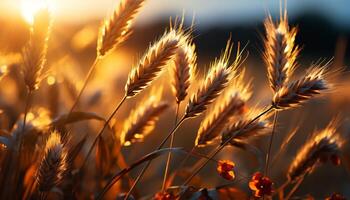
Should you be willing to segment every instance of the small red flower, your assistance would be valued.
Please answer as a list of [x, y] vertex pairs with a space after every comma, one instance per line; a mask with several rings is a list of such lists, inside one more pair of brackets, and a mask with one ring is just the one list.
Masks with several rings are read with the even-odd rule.
[[326, 198], [325, 200], [345, 200], [347, 199], [343, 196], [339, 194], [335, 193], [334, 192], [331, 196]]
[[218, 163], [217, 167], [217, 171], [220, 175], [222, 177], [227, 180], [233, 180], [235, 177], [234, 171], [233, 170], [235, 165], [232, 161], [226, 160], [220, 160]]
[[154, 199], [155, 200], [175, 200], [175, 196], [173, 194], [166, 192], [159, 192], [155, 194]]
[[249, 183], [249, 187], [253, 192], [254, 190], [254, 196], [257, 197], [262, 197], [265, 195], [269, 196], [271, 195], [273, 190], [272, 189], [273, 183], [268, 177], [264, 176], [263, 175], [262, 173], [258, 172], [254, 174], [250, 182]]

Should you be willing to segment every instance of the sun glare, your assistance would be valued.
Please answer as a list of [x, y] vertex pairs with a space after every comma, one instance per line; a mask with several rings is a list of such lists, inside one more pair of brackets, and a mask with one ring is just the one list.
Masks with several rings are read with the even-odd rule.
[[30, 24], [34, 23], [33, 22], [35, 13], [39, 10], [43, 8], [48, 8], [48, 1], [46, 0], [21, 0], [21, 11], [22, 15], [25, 20], [26, 21]]

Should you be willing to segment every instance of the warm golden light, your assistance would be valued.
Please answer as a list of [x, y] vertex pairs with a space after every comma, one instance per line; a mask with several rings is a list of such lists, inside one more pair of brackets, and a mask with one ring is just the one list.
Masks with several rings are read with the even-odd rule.
[[29, 24], [33, 24], [34, 16], [37, 11], [44, 8], [48, 8], [48, 1], [46, 0], [21, 0], [21, 12], [23, 17]]

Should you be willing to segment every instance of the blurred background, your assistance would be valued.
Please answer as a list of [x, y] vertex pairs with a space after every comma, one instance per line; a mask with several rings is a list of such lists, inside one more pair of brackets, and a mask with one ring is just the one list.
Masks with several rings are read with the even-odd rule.
[[[261, 54], [263, 50], [262, 38], [264, 34], [263, 21], [269, 13], [277, 19], [279, 15], [280, 1], [276, 0], [148, 0], [137, 19], [133, 34], [128, 41], [103, 60], [99, 66], [93, 81], [84, 95], [84, 99], [79, 109], [98, 113], [103, 116], [107, 116], [121, 97], [128, 72], [152, 41], [159, 37], [169, 25], [169, 18], [184, 15], [188, 27], [194, 18], [194, 35], [197, 48], [199, 75], [208, 70], [209, 62], [219, 55], [231, 33], [235, 44], [247, 45], [246, 52], [249, 56], [243, 65], [247, 70], [247, 79], [253, 79], [254, 92], [250, 105], [267, 105], [271, 98], [271, 92], [268, 87], [265, 67]], [[80, 87], [88, 69], [95, 57], [96, 41], [101, 20], [112, 13], [119, 0], [48, 0], [54, 21], [49, 47], [48, 70], [49, 77], [43, 82], [43, 87], [36, 95], [36, 106], [49, 105], [46, 91], [57, 84], [65, 84], [57, 100], [62, 103], [57, 113], [68, 111], [76, 90]], [[299, 67], [297, 73], [301, 73], [313, 62], [333, 59], [333, 66], [350, 66], [350, 48], [348, 47], [350, 34], [350, 0], [289, 0], [287, 7], [290, 24], [299, 28], [297, 42], [302, 48], [299, 60]], [[333, 116], [340, 114], [344, 117], [344, 122], [341, 130], [346, 134], [350, 131], [350, 125], [348, 119], [350, 111], [350, 75], [345, 71], [340, 79], [340, 89], [320, 100], [312, 101], [304, 107], [285, 112], [281, 115], [278, 126], [278, 134], [274, 148], [275, 154], [279, 149], [279, 144], [289, 132], [299, 125], [298, 132], [291, 145], [286, 151], [281, 162], [277, 161], [273, 171], [273, 178], [278, 186], [284, 181], [286, 169], [300, 147], [315, 129], [324, 128]], [[20, 60], [19, 52], [27, 40], [31, 14], [41, 2], [35, 0], [0, 0], [0, 62], [1, 70], [13, 71]], [[338, 192], [350, 198], [350, 182], [348, 158], [350, 154], [349, 148], [345, 148], [344, 167], [334, 167], [327, 164], [305, 179], [297, 194], [301, 196], [310, 194], [319, 199], [329, 195], [333, 192]], [[159, 138], [171, 129], [174, 117], [173, 106], [161, 119], [153, 134], [146, 138], [144, 142], [122, 149], [128, 163], [149, 152], [154, 148]], [[23, 98], [23, 91], [17, 91], [11, 79], [5, 77], [0, 87], [0, 99], [1, 109], [14, 109], [14, 112], [21, 112], [22, 108], [13, 106]], [[250, 154], [233, 148], [228, 148], [219, 157], [234, 160], [242, 174], [249, 176], [256, 170], [256, 164], [252, 161]], [[191, 148], [202, 116], [190, 123], [186, 122], [180, 130], [181, 134], [176, 141], [177, 145]], [[117, 115], [116, 122], [117, 132], [125, 118], [129, 115], [131, 108], [148, 95], [146, 91], [128, 102]], [[154, 170], [147, 174], [143, 182], [151, 181], [155, 185], [160, 185], [165, 160], [154, 163]], [[210, 165], [206, 171], [214, 175], [205, 177], [201, 184], [208, 187], [218, 185], [222, 179], [214, 173], [215, 165]], [[82, 125], [74, 131], [93, 135], [99, 128], [100, 124], [93, 124], [91, 128]], [[163, 97], [173, 105], [174, 99], [168, 85], [164, 85]], [[255, 144], [265, 152], [266, 140], [259, 141]], [[155, 191], [152, 185], [143, 184], [145, 191]], [[166, 75], [156, 81], [162, 83], [167, 79]], [[247, 190], [247, 183], [243, 180], [241, 188]], [[153, 180], [157, 175], [159, 179]], [[138, 173], [132, 173], [133, 177]]]

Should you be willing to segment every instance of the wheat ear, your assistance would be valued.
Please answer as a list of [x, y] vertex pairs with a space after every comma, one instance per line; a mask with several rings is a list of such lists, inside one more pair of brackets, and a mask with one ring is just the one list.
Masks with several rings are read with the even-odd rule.
[[129, 146], [133, 143], [141, 141], [150, 133], [151, 133], [155, 126], [155, 124], [158, 120], [160, 115], [167, 109], [169, 105], [165, 102], [160, 100], [161, 92], [151, 92], [151, 96], [134, 110], [131, 113], [128, 119], [124, 122], [124, 126], [120, 136], [121, 144], [125, 146]]
[[40, 164], [37, 174], [37, 180], [38, 188], [40, 192], [48, 192], [54, 187], [58, 185], [62, 182], [64, 175], [67, 169], [67, 151], [63, 143], [62, 145], [60, 134], [57, 132], [53, 132], [46, 143], [44, 156]]
[[187, 118], [198, 116], [206, 110], [209, 104], [211, 104], [221, 93], [228, 84], [231, 79], [237, 74], [236, 71], [240, 62], [241, 54], [237, 53], [236, 61], [231, 64], [230, 65], [229, 61], [233, 46], [230, 39], [229, 39], [227, 43], [226, 48], [224, 52], [220, 58], [215, 60], [213, 64], [211, 65], [210, 70], [200, 85], [196, 93], [193, 94], [189, 101], [187, 105], [186, 110], [184, 117]]
[[34, 22], [31, 28], [30, 33], [30, 38], [28, 42], [25, 46], [22, 52], [23, 61], [22, 72], [24, 77], [24, 81], [29, 91], [33, 91], [37, 89], [42, 78], [42, 71], [46, 62], [47, 46], [49, 35], [50, 30], [51, 22], [50, 14], [48, 9], [42, 9], [37, 12], [34, 16]]
[[199, 128], [195, 142], [195, 146], [205, 146], [209, 144], [216, 138], [220, 135], [221, 132], [232, 118], [238, 114], [242, 114], [247, 101], [251, 95], [251, 87], [250, 83], [244, 83], [243, 79], [244, 77], [244, 70], [236, 78], [228, 87], [218, 98], [215, 102], [211, 109], [206, 115]]
[[300, 150], [290, 166], [287, 175], [289, 181], [293, 182], [307, 174], [311, 173], [317, 165], [321, 159], [327, 158], [329, 156], [338, 155], [342, 146], [343, 146], [344, 142], [337, 130], [339, 125], [338, 120], [332, 120], [329, 124], [325, 129], [314, 134], [314, 136], [309, 139], [306, 143]]
[[196, 48], [189, 33], [184, 33], [180, 28], [179, 34], [183, 35], [182, 39], [180, 43], [179, 49], [178, 49], [174, 58], [174, 64], [171, 70], [172, 84], [172, 90], [175, 96], [176, 100], [178, 104], [185, 99], [187, 95], [187, 91], [190, 85], [193, 80], [196, 67], [197, 56], [195, 50]]
[[134, 22], [135, 17], [143, 5], [146, 0], [122, 0], [109, 19], [105, 20], [103, 25], [100, 30], [100, 35], [99, 35], [97, 51], [99, 56], [103, 56], [109, 52], [113, 49], [117, 47], [126, 40], [131, 33], [131, 28]]
[[[171, 81], [172, 90], [174, 94], [176, 101], [176, 110], [174, 126], [178, 123], [179, 111], [181, 103], [188, 95], [188, 89], [194, 79], [194, 74], [195, 76], [197, 58], [196, 53], [196, 49], [195, 45], [191, 36], [192, 32], [192, 28], [188, 31], [183, 30], [184, 20], [184, 16], [182, 19], [178, 27], [175, 19], [175, 27], [171, 27], [179, 33], [179, 34], [183, 36], [181, 39], [179, 48], [176, 53], [174, 60], [174, 64], [170, 71], [171, 71], [172, 83]], [[169, 152], [166, 163], [165, 168], [162, 187], [163, 192], [166, 188], [167, 178], [170, 167], [171, 157], [172, 152]], [[169, 147], [172, 148], [175, 140], [175, 135], [171, 133], [171, 137]]]
[[233, 122], [229, 125], [222, 131], [221, 138], [222, 143], [224, 143], [228, 138], [232, 138], [230, 142], [247, 140], [252, 138], [262, 136], [268, 134], [271, 129], [271, 124], [267, 119], [269, 115], [266, 115], [261, 117], [253, 122], [251, 122], [254, 117], [259, 113], [261, 113], [261, 109], [255, 108], [251, 108], [250, 110], [243, 115], [242, 115], [240, 119], [234, 119], [230, 121]]
[[137, 94], [143, 89], [145, 88], [156, 78], [166, 65], [168, 61], [172, 59], [176, 52], [179, 46], [181, 36], [178, 35], [176, 31], [172, 30], [165, 33], [160, 39], [147, 50], [143, 57], [137, 65], [131, 71], [128, 77], [127, 84], [126, 82], [125, 88], [126, 96], [129, 97], [135, 96]]
[[295, 81], [291, 82], [291, 83], [280, 88], [275, 94], [273, 98], [272, 104], [274, 105], [276, 109], [286, 109], [298, 106], [304, 102], [332, 88], [332, 86], [329, 80], [330, 77], [333, 72], [329, 70], [327, 65], [316, 64], [309, 68], [304, 76]]
[[263, 56], [267, 67], [269, 83], [271, 88], [276, 92], [279, 88], [286, 84], [290, 78], [297, 64], [296, 59], [299, 53], [300, 49], [295, 43], [295, 39], [297, 32], [297, 28], [294, 27], [290, 28], [288, 24], [287, 14], [285, 10], [284, 16], [282, 16], [278, 24], [275, 24], [272, 20], [271, 15], [266, 19], [264, 24], [266, 33], [266, 36], [264, 40], [264, 44], [265, 50]]

